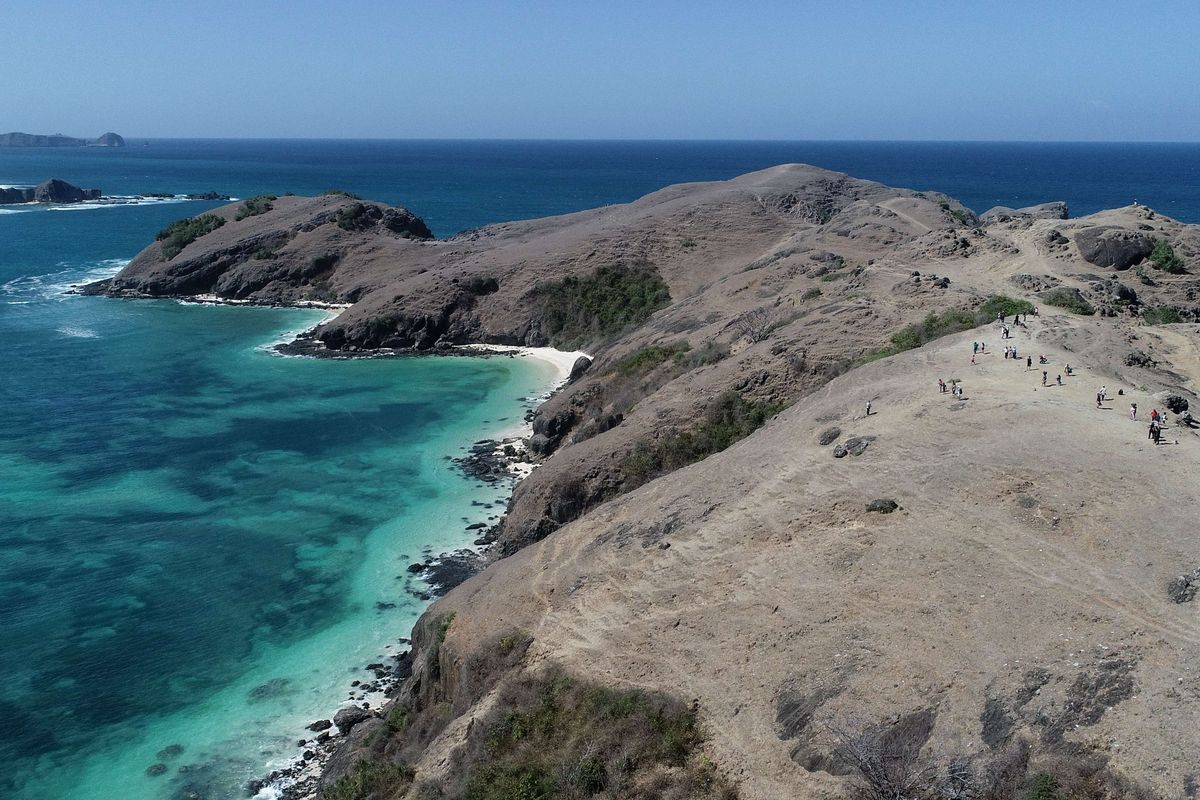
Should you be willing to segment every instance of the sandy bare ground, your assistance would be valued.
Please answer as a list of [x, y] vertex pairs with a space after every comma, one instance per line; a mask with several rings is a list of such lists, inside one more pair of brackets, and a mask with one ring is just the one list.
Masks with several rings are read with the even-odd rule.
[[[952, 753], [984, 753], [981, 717], [989, 697], [1005, 704], [1016, 732], [1043, 738], [1050, 721], [1062, 721], [1067, 741], [1085, 743], [1111, 755], [1114, 765], [1170, 796], [1179, 796], [1200, 755], [1200, 736], [1192, 722], [1200, 711], [1200, 615], [1196, 604], [1175, 605], [1165, 592], [1171, 578], [1200, 564], [1195, 527], [1200, 436], [1170, 425], [1160, 446], [1148, 442], [1145, 418], [1155, 404], [1154, 397], [1056, 345], [1068, 331], [1110, 336], [1109, 323], [1057, 315], [1034, 319], [1008, 343], [1034, 355], [1035, 369], [1004, 357], [997, 329], [969, 332], [840, 377], [737, 446], [607, 505], [491, 569], [444, 602], [461, 610], [451, 635], [468, 638], [513, 623], [533, 632], [538, 656], [603, 680], [669, 691], [698, 700], [712, 737], [710, 754], [739, 783], [744, 798], [822, 797], [842, 784], [824, 773], [806, 771], [790, 757], [797, 746], [822, 746], [819, 722], [791, 737], [780, 735], [779, 706], [783, 698], [819, 698], [814, 718], [866, 712], [879, 718], [929, 707], [937, 713], [933, 745]], [[1077, 725], [1071, 686], [1104, 674], [1115, 662], [1132, 675], [1133, 696], [1099, 708], [1098, 722]], [[863, 455], [836, 459], [817, 435], [833, 425], [849, 436], [875, 437]], [[1168, 335], [1173, 349], [1196, 353], [1196, 326], [1176, 326]], [[1040, 669], [1049, 677], [1020, 708], [1017, 692]], [[875, 498], [894, 498], [902, 509], [886, 516], [864, 511]], [[937, 378], [962, 380], [966, 400], [938, 393]], [[1051, 384], [1062, 371], [1065, 386], [1042, 387], [1037, 353], [1046, 354]], [[971, 342], [987, 337], [990, 352], [971, 363]], [[1094, 394], [1105, 383], [1113, 400], [1097, 409]], [[1138, 403], [1139, 422], [1129, 420], [1129, 402]], [[876, 413], [863, 416], [869, 398]]]

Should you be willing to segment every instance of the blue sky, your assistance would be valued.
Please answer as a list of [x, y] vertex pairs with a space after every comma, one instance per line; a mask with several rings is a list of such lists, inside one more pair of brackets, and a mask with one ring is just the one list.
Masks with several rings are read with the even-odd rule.
[[358, 2], [274, 1], [6, 0], [0, 8], [0, 129], [94, 136], [108, 128], [132, 136], [396, 138], [592, 138], [1033, 140], [1198, 141], [1200, 133], [1200, 2], [905, 2], [653, 2]]

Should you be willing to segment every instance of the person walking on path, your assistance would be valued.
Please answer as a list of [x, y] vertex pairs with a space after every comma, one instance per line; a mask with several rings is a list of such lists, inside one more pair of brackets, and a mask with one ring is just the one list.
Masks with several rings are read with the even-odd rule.
[[946, 393], [947, 389], [946, 390], [946, 385], [943, 379], [939, 378], [938, 380], [939, 390], [940, 393]]
[[869, 399], [866, 404], [866, 416], [870, 416], [872, 412], [872, 403]]
[[973, 342], [973, 354], [975, 354], [979, 352], [979, 343], [977, 342]]
[[1057, 384], [1059, 386], [1063, 386], [1062, 374], [1058, 374], [1056, 378]]
[[1136, 403], [1131, 403], [1130, 410], [1130, 416], [1131, 420], [1136, 422], [1137, 416], [1137, 407]]
[[1031, 368], [1032, 366], [1032, 358], [1031, 356], [1027, 356], [1027, 369]]
[[1097, 408], [1102, 408], [1102, 394], [1098, 392], [1096, 398]]
[[1048, 375], [1047, 371], [1043, 369], [1042, 374], [1042, 385], [1045, 386], [1047, 385]]
[[1107, 390], [1105, 385], [1100, 386], [1099, 394], [1100, 398], [1105, 401], [1107, 400]]

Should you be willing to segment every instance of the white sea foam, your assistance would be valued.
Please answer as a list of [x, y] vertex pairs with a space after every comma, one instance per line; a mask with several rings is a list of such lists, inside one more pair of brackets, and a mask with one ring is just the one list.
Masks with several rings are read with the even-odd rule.
[[114, 276], [130, 262], [126, 259], [109, 259], [80, 266], [60, 264], [63, 268], [56, 272], [40, 275], [21, 276], [0, 284], [0, 304], [25, 304], [36, 301], [64, 299], [71, 296], [70, 291], [82, 285]]
[[[35, 209], [27, 207], [25, 208], [6, 208], [0, 209], [0, 215], [14, 214], [27, 213]], [[20, 204], [24, 206], [28, 204]]]
[[83, 338], [88, 339], [99, 338], [99, 334], [95, 331], [91, 329], [73, 326], [65, 326], [57, 329], [58, 333], [71, 338]]

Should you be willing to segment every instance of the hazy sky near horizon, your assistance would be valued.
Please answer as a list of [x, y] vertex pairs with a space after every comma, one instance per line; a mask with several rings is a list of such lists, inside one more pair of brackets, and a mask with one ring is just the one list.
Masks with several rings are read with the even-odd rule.
[[843, 139], [1200, 141], [1200, 3], [1194, 2], [908, 2], [654, 2], [385, 2], [107, 0], [6, 0], [0, 8], [0, 129], [94, 137], [106, 129], [134, 137]]

